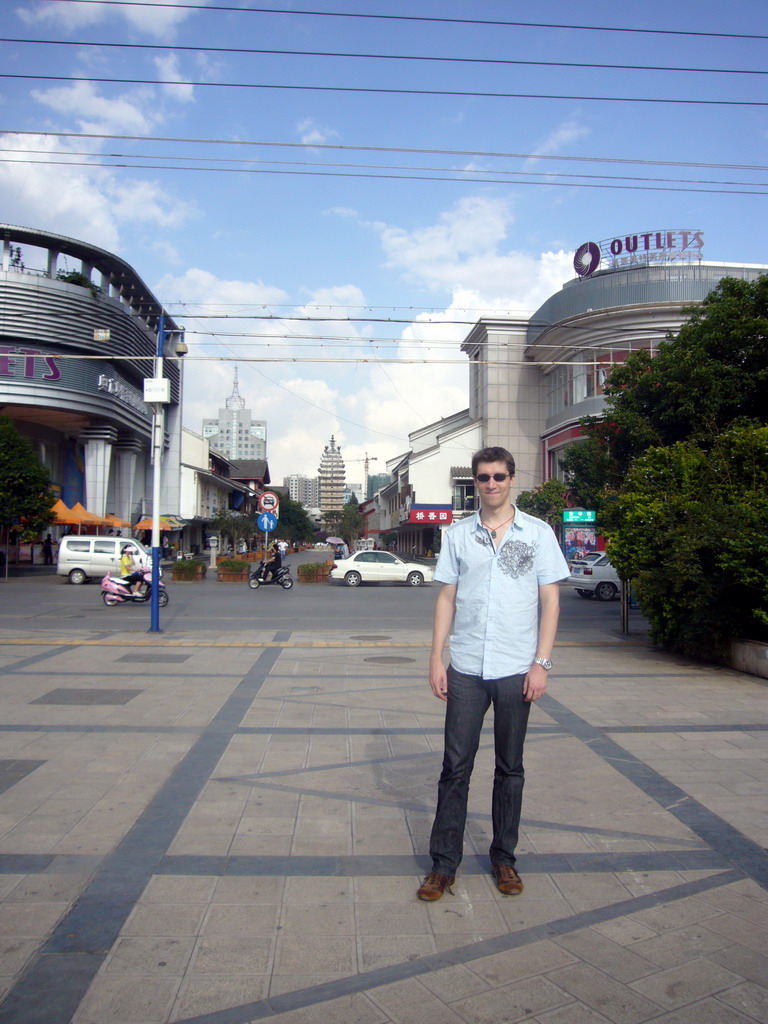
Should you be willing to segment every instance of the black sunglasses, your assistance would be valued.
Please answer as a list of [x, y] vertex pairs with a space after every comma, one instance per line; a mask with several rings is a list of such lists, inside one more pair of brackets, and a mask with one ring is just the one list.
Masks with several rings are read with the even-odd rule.
[[507, 479], [510, 475], [509, 473], [496, 473], [492, 474], [482, 473], [476, 475], [475, 479], [480, 483], [487, 483], [492, 479], [496, 482], [500, 483]]

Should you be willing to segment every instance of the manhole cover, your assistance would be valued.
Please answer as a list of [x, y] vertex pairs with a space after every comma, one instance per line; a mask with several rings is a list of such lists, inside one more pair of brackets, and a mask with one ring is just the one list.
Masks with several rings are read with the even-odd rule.
[[366, 662], [381, 664], [402, 664], [414, 662], [416, 659], [408, 657], [394, 656], [375, 656], [366, 658], [363, 660]]
[[350, 639], [361, 641], [382, 641], [391, 639], [391, 636], [381, 635], [358, 635], [354, 636], [351, 636]]

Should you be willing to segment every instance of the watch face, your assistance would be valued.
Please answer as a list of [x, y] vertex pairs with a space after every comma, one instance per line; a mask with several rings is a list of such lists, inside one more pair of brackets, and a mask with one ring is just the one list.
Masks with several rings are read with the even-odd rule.
[[536, 659], [536, 663], [537, 663], [547, 671], [551, 670], [552, 666], [551, 660], [541, 658], [543, 659]]

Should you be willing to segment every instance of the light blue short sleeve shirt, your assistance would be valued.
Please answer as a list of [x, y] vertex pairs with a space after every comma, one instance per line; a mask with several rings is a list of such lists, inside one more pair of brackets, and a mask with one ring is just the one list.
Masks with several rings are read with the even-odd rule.
[[459, 672], [491, 679], [526, 673], [534, 660], [538, 638], [539, 586], [568, 578], [569, 570], [553, 530], [547, 523], [516, 509], [514, 521], [496, 550], [487, 529], [483, 527], [478, 512], [458, 522], [445, 533], [434, 577], [440, 583], [457, 584], [455, 617], [450, 642], [451, 663]]

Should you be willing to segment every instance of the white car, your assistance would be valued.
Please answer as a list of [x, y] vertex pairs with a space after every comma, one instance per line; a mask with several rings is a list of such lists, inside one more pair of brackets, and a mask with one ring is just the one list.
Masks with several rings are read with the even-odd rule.
[[433, 568], [422, 563], [407, 561], [388, 551], [359, 551], [352, 554], [348, 558], [335, 560], [329, 574], [329, 580], [342, 581], [348, 586], [355, 587], [362, 583], [399, 582], [414, 587], [433, 580]]
[[575, 588], [580, 597], [589, 598], [595, 597], [599, 600], [607, 601], [618, 597], [621, 583], [617, 572], [604, 553], [598, 557], [575, 561], [570, 564], [571, 574], [568, 579], [568, 583]]

